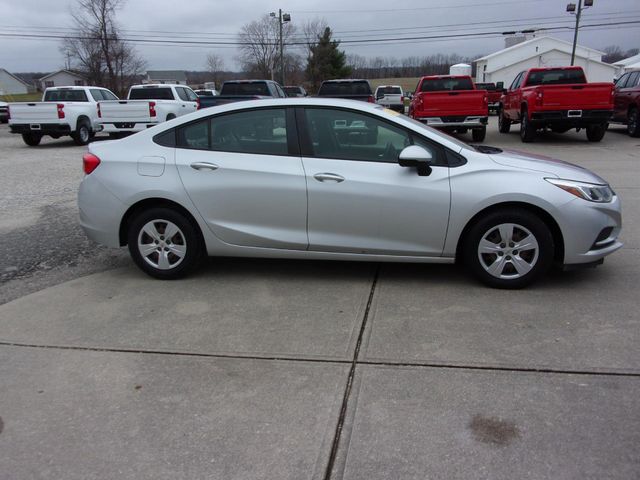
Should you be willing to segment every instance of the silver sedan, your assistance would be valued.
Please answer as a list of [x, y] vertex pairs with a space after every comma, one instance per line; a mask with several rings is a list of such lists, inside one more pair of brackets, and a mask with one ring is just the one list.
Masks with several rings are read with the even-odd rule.
[[241, 102], [195, 112], [119, 141], [92, 143], [84, 159], [85, 176], [79, 190], [80, 220], [89, 238], [112, 247], [128, 245], [133, 261], [146, 273], [160, 279], [180, 278], [199, 264], [204, 255], [224, 256], [439, 263], [464, 262], [470, 271], [488, 286], [520, 289], [545, 273], [553, 263], [568, 266], [596, 265], [620, 247], [621, 216], [619, 199], [604, 179], [587, 170], [564, 162], [485, 146], [471, 146], [399, 114], [363, 102], [302, 98]]

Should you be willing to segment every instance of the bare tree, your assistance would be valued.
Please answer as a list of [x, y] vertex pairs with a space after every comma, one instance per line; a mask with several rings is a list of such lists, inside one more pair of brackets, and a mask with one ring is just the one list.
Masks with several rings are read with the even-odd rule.
[[75, 25], [76, 35], [65, 38], [61, 47], [62, 52], [70, 61], [70, 65], [82, 72], [91, 84], [104, 85], [116, 92], [121, 93], [132, 83], [137, 75], [141, 74], [146, 65], [133, 49], [121, 36], [115, 19], [117, 10], [124, 5], [125, 0], [77, 0], [72, 16]]
[[[257, 74], [264, 78], [274, 79], [275, 72], [279, 70], [279, 23], [268, 15], [264, 15], [259, 20], [251, 22], [243, 26], [239, 34], [238, 39], [240, 44], [240, 60], [245, 71]], [[286, 44], [295, 32], [295, 28], [290, 22], [283, 24], [283, 42]]]
[[207, 70], [211, 73], [213, 80], [216, 84], [216, 88], [220, 88], [221, 80], [224, 69], [224, 60], [221, 56], [217, 54], [212, 53], [207, 55], [206, 66]]

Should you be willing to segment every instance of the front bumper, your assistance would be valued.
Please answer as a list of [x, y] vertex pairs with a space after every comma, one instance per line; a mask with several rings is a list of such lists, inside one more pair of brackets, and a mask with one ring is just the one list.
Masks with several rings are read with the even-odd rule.
[[485, 127], [488, 122], [488, 116], [444, 116], [442, 117], [415, 117], [415, 119], [432, 127], [440, 128], [447, 127], [466, 127], [470, 128]]
[[66, 124], [41, 124], [36, 123], [32, 124], [11, 124], [9, 125], [11, 133], [18, 134], [31, 133], [43, 135], [70, 135], [72, 131], [70, 125]]

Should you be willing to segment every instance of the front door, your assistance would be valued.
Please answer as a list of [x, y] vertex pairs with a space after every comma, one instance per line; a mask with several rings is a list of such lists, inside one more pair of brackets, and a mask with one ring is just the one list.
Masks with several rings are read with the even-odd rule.
[[193, 122], [177, 129], [176, 162], [181, 179], [189, 196], [213, 233], [221, 240], [232, 245], [305, 250], [308, 246], [307, 229], [307, 196], [305, 178], [300, 155], [289, 151], [289, 145], [294, 143], [290, 137], [296, 133], [289, 128], [294, 122], [287, 122], [286, 108], [263, 108], [218, 115]]
[[[309, 209], [308, 216], [309, 249], [315, 251], [344, 252], [371, 254], [438, 256], [442, 254], [449, 218], [450, 192], [448, 167], [441, 162], [444, 150], [425, 139], [419, 140], [409, 132], [380, 118], [345, 109], [327, 108], [307, 108], [299, 114], [304, 117], [309, 138], [303, 140], [307, 145], [303, 162], [307, 180]], [[432, 152], [434, 164], [431, 176], [419, 176], [415, 168], [400, 167], [397, 162], [400, 151], [406, 146], [417, 142]]]

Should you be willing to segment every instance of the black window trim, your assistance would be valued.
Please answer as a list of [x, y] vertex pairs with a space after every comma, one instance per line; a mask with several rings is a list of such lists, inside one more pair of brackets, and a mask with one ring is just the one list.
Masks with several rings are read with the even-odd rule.
[[[276, 106], [268, 106], [264, 107], [255, 107], [224, 112], [199, 118], [175, 127], [169, 130], [156, 134], [152, 139], [154, 143], [170, 148], [201, 151], [244, 154], [276, 156], [289, 157], [293, 156], [300, 157], [300, 146], [297, 126], [295, 119], [295, 115], [292, 107]], [[237, 113], [242, 113], [262, 110], [285, 110], [285, 121], [287, 136], [287, 153], [283, 154], [258, 152], [226, 152], [222, 150], [211, 150], [212, 137], [211, 121], [215, 118], [231, 115]], [[203, 121], [208, 122], [208, 131], [209, 139], [207, 148], [199, 148], [178, 146], [178, 130]], [[160, 143], [161, 137], [168, 136], [170, 131], [173, 132], [172, 145]]]
[[[300, 154], [303, 158], [332, 159], [325, 157], [319, 157], [314, 154], [311, 138], [308, 129], [305, 112], [307, 108], [312, 109], [343, 110], [349, 112], [355, 112], [372, 118], [382, 122], [386, 122], [386, 120], [378, 116], [358, 110], [354, 110], [342, 107], [314, 105], [312, 106], [305, 106], [295, 107], [296, 124], [298, 129], [300, 141]], [[391, 124], [396, 128], [405, 132], [410, 138], [411, 145], [415, 145], [415, 137], [433, 146], [438, 158], [431, 166], [454, 168], [464, 165], [467, 161], [465, 157], [460, 154], [433, 140], [401, 125]], [[358, 162], [398, 164], [398, 161], [394, 162], [382, 162], [374, 160], [355, 159], [345, 158], [335, 158], [335, 160], [341, 160]], [[449, 157], [456, 159], [455, 163], [451, 164]]]

